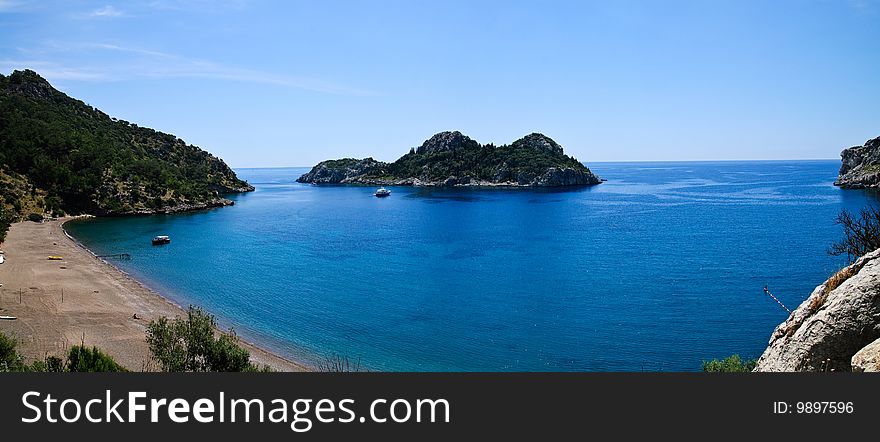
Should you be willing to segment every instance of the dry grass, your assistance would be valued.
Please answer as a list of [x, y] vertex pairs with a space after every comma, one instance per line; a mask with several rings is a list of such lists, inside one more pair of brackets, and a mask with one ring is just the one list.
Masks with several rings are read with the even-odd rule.
[[847, 280], [851, 277], [855, 275], [860, 269], [853, 265], [842, 269], [829, 278], [825, 285], [826, 285], [824, 292], [827, 293], [837, 288], [841, 285]]
[[862, 266], [858, 266], [854, 264], [842, 269], [830, 277], [825, 283], [824, 289], [820, 294], [812, 300], [809, 306], [809, 310], [811, 315], [818, 311], [824, 304], [827, 299], [828, 295], [832, 291], [840, 286], [851, 277], [858, 273]]
[[[808, 306], [808, 313], [807, 317], [814, 315], [826, 302], [829, 294], [834, 290], [842, 285], [846, 281], [853, 276], [858, 273], [867, 262], [860, 263], [856, 263], [848, 266], [838, 271], [825, 281], [823, 290], [816, 296], [812, 298]], [[791, 337], [799, 328], [803, 320], [788, 326], [785, 332], [786, 337]]]

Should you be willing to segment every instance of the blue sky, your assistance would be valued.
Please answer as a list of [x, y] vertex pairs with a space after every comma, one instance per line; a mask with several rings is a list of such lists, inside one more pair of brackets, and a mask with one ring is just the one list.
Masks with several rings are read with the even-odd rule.
[[234, 167], [271, 166], [309, 166], [323, 159], [351, 156], [392, 160], [441, 130], [459, 130], [481, 142], [507, 143], [531, 132], [545, 132], [581, 161], [837, 158], [841, 149], [880, 135], [880, 0], [748, 1], [377, 1], [373, 2], [208, 0], [123, 2], [0, 0], [0, 73], [31, 67], [65, 92], [122, 119], [169, 132], [220, 156]]

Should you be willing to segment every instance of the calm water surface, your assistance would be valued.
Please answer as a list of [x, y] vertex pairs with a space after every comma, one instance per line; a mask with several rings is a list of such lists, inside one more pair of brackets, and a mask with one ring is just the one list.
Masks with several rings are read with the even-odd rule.
[[[134, 259], [115, 263], [180, 305], [196, 304], [217, 315], [222, 325], [279, 353], [313, 363], [331, 355], [344, 355], [373, 370], [574, 371], [698, 370], [703, 359], [738, 353], [753, 358], [763, 351], [773, 327], [787, 316], [762, 290], [765, 284], [792, 309], [844, 262], [825, 253], [840, 232], [833, 219], [841, 208], [857, 209], [875, 200], [874, 194], [832, 187], [839, 161], [792, 161], [788, 162], [598, 163], [590, 167], [608, 182], [592, 187], [567, 190], [393, 188], [391, 198], [373, 198], [374, 188], [341, 186], [317, 187], [293, 182], [306, 168], [237, 170], [257, 191], [233, 196], [235, 207], [178, 215], [101, 219], [67, 224], [69, 231], [98, 254], [130, 253]], [[169, 246], [151, 247], [149, 238], [162, 233], [173, 237]]]

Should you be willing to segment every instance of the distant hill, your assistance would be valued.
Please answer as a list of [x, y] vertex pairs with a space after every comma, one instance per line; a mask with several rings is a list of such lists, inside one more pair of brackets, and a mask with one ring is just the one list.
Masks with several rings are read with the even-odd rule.
[[536, 186], [543, 187], [599, 184], [601, 180], [579, 161], [564, 154], [561, 146], [548, 137], [535, 132], [508, 145], [496, 146], [490, 144], [482, 145], [457, 131], [437, 133], [421, 145], [392, 163], [380, 162], [370, 158], [360, 160], [349, 158], [321, 162], [296, 181], [305, 183], [326, 184], [350, 184], [428, 186]]
[[114, 215], [183, 211], [231, 204], [222, 194], [254, 190], [252, 186], [236, 177], [235, 173], [220, 159], [174, 136], [114, 118], [57, 90], [34, 71], [24, 69], [5, 76], [0, 74], [0, 205], [0, 225], [23, 217], [36, 210], [38, 214], [83, 213]]

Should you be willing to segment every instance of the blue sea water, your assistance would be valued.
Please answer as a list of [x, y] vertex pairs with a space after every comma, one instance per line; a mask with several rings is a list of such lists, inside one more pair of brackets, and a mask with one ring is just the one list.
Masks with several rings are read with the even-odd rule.
[[[701, 360], [738, 353], [749, 358], [760, 355], [773, 328], [788, 315], [762, 291], [765, 285], [792, 309], [846, 261], [827, 254], [828, 246], [842, 234], [834, 219], [841, 208], [858, 209], [876, 200], [873, 193], [832, 187], [840, 162], [824, 161], [641, 163], [591, 163], [591, 168], [608, 182], [592, 187], [563, 190], [513, 189], [392, 188], [391, 198], [374, 198], [370, 187], [301, 185], [293, 182], [306, 168], [236, 170], [256, 187], [256, 192], [232, 196], [234, 207], [187, 214], [99, 219], [66, 224], [69, 232], [98, 254], [129, 253], [134, 259], [114, 263], [180, 305], [198, 305], [215, 314], [224, 326], [283, 355], [313, 363], [340, 354], [370, 370], [487, 371], [699, 371]], [[172, 236], [171, 245], [151, 247], [150, 238], [160, 233]]]

